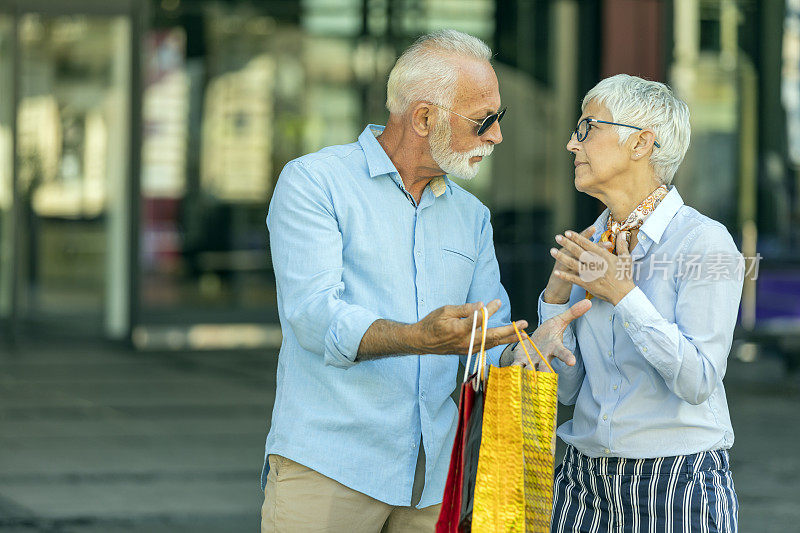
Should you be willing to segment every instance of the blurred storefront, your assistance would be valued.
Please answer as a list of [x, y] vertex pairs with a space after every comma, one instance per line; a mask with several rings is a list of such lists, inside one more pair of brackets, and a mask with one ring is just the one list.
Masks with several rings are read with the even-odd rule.
[[[535, 318], [537, 297], [549, 273], [552, 235], [568, 227], [585, 228], [599, 213], [597, 201], [573, 191], [571, 160], [564, 148], [579, 113], [580, 96], [602, 77], [623, 71], [671, 83], [692, 109], [693, 141], [676, 183], [689, 204], [724, 222], [747, 252], [763, 243], [786, 257], [796, 235], [789, 222], [797, 217], [796, 187], [787, 152], [785, 114], [780, 100], [783, 22], [787, 12], [783, 1], [715, 0], [115, 0], [94, 1], [0, 0], [0, 275], [0, 317], [7, 335], [59, 329], [131, 341], [138, 347], [256, 346], [280, 343], [276, 298], [264, 220], [274, 181], [285, 162], [326, 145], [352, 142], [367, 122], [385, 123], [385, 80], [398, 52], [424, 31], [448, 26], [480, 36], [494, 47], [503, 98], [510, 110], [503, 124], [505, 141], [468, 187], [492, 209], [498, 255], [516, 317]], [[755, 285], [750, 289], [748, 320], [755, 320]]]
[[62, 1], [0, 1], [0, 216], [0, 310], [4, 337], [20, 333], [37, 335], [51, 331], [82, 331], [90, 335], [121, 338], [129, 334], [132, 315], [136, 225], [137, 171], [139, 68], [139, 40], [142, 33], [140, 7], [133, 2], [112, 3], [93, 0]]

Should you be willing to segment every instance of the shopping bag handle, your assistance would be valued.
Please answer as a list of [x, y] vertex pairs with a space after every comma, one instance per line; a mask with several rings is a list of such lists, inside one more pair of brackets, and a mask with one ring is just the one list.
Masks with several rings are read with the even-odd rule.
[[[478, 311], [476, 310], [473, 315], [473, 321], [471, 334], [468, 352], [464, 374], [463, 383], [466, 383], [470, 374], [471, 376], [471, 363], [473, 351], [476, 332], [477, 325]], [[477, 368], [477, 362], [476, 364], [476, 370]]]
[[536, 345], [528, 335], [524, 329], [520, 331], [517, 326], [515, 322], [512, 322], [513, 327], [518, 338], [520, 343], [521, 344], [531, 366], [534, 371], [536, 370], [529, 353], [526, 347], [522, 337], [521, 333], [524, 334], [525, 339], [529, 341], [541, 359], [547, 366], [552, 373], [555, 373], [551, 365], [547, 360], [542, 354]]
[[[485, 381], [485, 365], [486, 355], [485, 351], [486, 333], [488, 322], [488, 312], [485, 306], [481, 308], [482, 318], [482, 328], [480, 353], [476, 355], [475, 362], [475, 370], [472, 385], [475, 391], [478, 391], [480, 387]], [[475, 336], [477, 328], [477, 321], [478, 311], [476, 310], [473, 317], [473, 323], [467, 361], [465, 366], [464, 383], [469, 380], [469, 376], [473, 376], [471, 366]]]
[[488, 326], [488, 312], [486, 307], [482, 307], [481, 311], [482, 313], [482, 331], [481, 340], [480, 363], [480, 375], [481, 377], [480, 382], [474, 385], [475, 390], [477, 391], [480, 385], [485, 385], [486, 378], [486, 374], [485, 370], [486, 366], [486, 353], [485, 349], [486, 337]]
[[[473, 388], [477, 391], [480, 384], [485, 384], [486, 375], [485, 371], [486, 351], [485, 353], [486, 332], [488, 325], [488, 312], [485, 306], [481, 308], [482, 318], [482, 329], [480, 351], [476, 356], [474, 369], [475, 379], [473, 383]], [[546, 364], [552, 374], [556, 372], [523, 328], [521, 331], [517, 326], [515, 321], [511, 323], [525, 353], [532, 370], [536, 370], [535, 366], [524, 342], [523, 337], [531, 344], [541, 360]], [[473, 375], [472, 368], [472, 359], [477, 329], [478, 310], [473, 313], [473, 321], [467, 358], [462, 382], [467, 383], [469, 376]], [[480, 369], [480, 381], [477, 375]]]

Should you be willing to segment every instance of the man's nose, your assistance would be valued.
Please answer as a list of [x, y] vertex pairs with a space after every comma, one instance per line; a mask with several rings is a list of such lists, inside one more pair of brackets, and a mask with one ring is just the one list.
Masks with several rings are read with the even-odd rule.
[[485, 142], [489, 142], [493, 144], [498, 144], [502, 142], [503, 138], [499, 122], [495, 121], [480, 138]]

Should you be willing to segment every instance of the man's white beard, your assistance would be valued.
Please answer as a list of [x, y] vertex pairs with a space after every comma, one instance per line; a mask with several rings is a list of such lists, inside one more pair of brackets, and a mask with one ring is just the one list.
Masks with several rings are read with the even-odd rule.
[[451, 138], [451, 130], [448, 120], [439, 120], [434, 127], [429, 140], [432, 157], [441, 170], [450, 176], [470, 180], [475, 177], [479, 169], [479, 162], [471, 163], [470, 158], [478, 156], [486, 157], [493, 152], [493, 144], [484, 144], [468, 152], [455, 152], [450, 148]]

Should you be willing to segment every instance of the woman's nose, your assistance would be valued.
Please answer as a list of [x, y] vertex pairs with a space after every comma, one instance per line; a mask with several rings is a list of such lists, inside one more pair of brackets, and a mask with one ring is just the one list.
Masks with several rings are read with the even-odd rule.
[[571, 152], [575, 152], [576, 151], [580, 148], [580, 144], [577, 140], [575, 133], [573, 132], [567, 144], [566, 145], [566, 149]]

